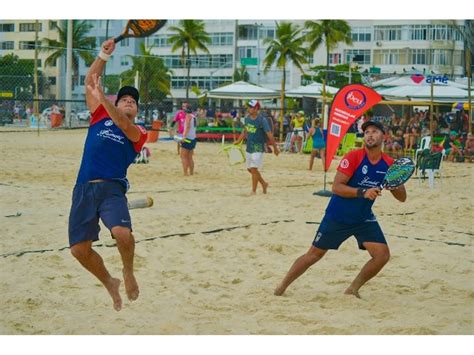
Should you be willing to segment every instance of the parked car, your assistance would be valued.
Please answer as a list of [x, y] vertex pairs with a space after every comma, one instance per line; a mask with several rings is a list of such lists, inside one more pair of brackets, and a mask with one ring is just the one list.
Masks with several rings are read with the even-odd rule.
[[91, 114], [89, 110], [85, 110], [77, 113], [77, 116], [79, 120], [84, 121], [89, 121], [91, 117]]
[[52, 110], [52, 109], [53, 108], [49, 107], [45, 109], [44, 109], [41, 114], [41, 118], [44, 120], [49, 120], [51, 116]]

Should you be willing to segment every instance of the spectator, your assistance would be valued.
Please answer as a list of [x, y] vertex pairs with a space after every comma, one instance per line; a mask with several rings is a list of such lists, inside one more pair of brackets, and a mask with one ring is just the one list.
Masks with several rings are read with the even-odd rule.
[[296, 141], [297, 149], [297, 153], [301, 152], [302, 147], [302, 143], [304, 139], [304, 124], [305, 122], [304, 111], [299, 111], [296, 115], [291, 121], [291, 127], [293, 132], [291, 137], [290, 146], [290, 152], [293, 152], [295, 143]]
[[309, 170], [312, 170], [315, 156], [316, 157], [319, 153], [319, 157], [323, 160], [322, 161], [323, 170], [325, 167], [325, 143], [323, 131], [321, 127], [321, 123], [318, 117], [313, 122], [313, 124], [309, 131], [309, 136], [311, 136], [313, 140], [312, 145], [312, 149], [309, 164]]
[[447, 160], [453, 162], [455, 157], [460, 156], [462, 156], [462, 152], [460, 148], [461, 145], [457, 137], [457, 132], [452, 130], [448, 136], [447, 134], [443, 142], [443, 148], [447, 157]]

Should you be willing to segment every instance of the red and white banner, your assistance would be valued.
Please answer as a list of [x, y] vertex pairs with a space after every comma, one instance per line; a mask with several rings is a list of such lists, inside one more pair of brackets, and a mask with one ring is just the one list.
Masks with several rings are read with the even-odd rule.
[[360, 84], [352, 84], [343, 87], [337, 92], [333, 100], [330, 112], [327, 130], [326, 157], [325, 166], [325, 171], [328, 171], [332, 160], [338, 148], [340, 142], [346, 133], [349, 127], [365, 112], [382, 100], [382, 97], [372, 89]]

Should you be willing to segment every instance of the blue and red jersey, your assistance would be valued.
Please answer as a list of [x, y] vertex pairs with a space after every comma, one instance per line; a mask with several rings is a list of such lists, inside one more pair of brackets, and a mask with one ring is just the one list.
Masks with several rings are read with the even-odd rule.
[[[377, 187], [381, 185], [388, 169], [393, 163], [394, 159], [382, 152], [381, 158], [377, 163], [373, 164], [369, 161], [365, 148], [362, 149], [354, 150], [345, 155], [339, 164], [337, 170], [350, 178], [347, 185], [356, 188], [370, 188]], [[361, 223], [366, 221], [375, 220], [375, 217], [372, 211], [372, 206], [375, 201], [363, 198], [346, 198], [333, 194], [326, 209], [326, 217], [337, 222], [349, 224]]]
[[117, 127], [103, 106], [101, 104], [92, 115], [90, 125], [84, 147], [83, 155], [77, 179], [76, 184], [82, 184], [94, 179], [116, 180], [120, 181], [128, 191], [129, 186], [126, 177], [127, 169], [141, 150], [147, 138], [147, 132], [143, 127], [137, 126], [142, 134], [138, 142], [131, 142], [125, 135], [119, 127]]

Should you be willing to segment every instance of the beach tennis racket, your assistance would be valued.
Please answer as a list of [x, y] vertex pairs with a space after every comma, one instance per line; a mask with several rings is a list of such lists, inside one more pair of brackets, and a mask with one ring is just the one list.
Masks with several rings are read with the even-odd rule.
[[133, 37], [131, 38], [146, 37], [154, 33], [160, 29], [166, 24], [167, 20], [129, 20], [126, 25], [124, 30], [122, 34], [115, 38], [114, 37], [114, 42], [116, 43], [126, 38]]
[[405, 183], [412, 175], [415, 169], [415, 165], [412, 159], [405, 157], [404, 158], [400, 158], [394, 161], [387, 171], [384, 179], [380, 187], [382, 189], [390, 188], [394, 188], [399, 186]]

